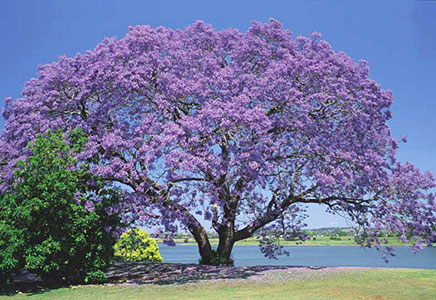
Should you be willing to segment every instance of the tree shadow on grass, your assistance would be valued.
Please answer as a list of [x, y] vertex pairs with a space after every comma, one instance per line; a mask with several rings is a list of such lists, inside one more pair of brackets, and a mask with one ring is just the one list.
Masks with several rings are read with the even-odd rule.
[[25, 293], [29, 295], [42, 293], [48, 290], [60, 288], [66, 286], [66, 284], [62, 282], [43, 282], [41, 278], [37, 275], [29, 272], [24, 269], [17, 273], [12, 276], [13, 280], [13, 283], [6, 286], [0, 286], [0, 297], [5, 295], [9, 296], [14, 295], [18, 293]]
[[312, 270], [323, 269], [323, 267], [308, 267], [286, 266], [250, 266], [238, 267], [210, 266], [194, 264], [173, 264], [169, 263], [149, 264], [138, 262], [133, 263], [118, 263], [111, 267], [107, 272], [109, 283], [154, 284], [162, 285], [171, 284], [179, 284], [190, 283], [208, 280], [218, 280], [245, 279], [256, 276], [259, 276], [268, 271], [278, 270], [299, 269], [305, 269]]
[[[316, 273], [326, 267], [277, 266], [243, 266], [239, 267], [211, 266], [192, 264], [160, 263], [128, 262], [129, 263], [116, 262], [107, 272], [108, 281], [107, 284], [150, 284], [163, 285], [193, 283], [204, 281], [230, 280], [245, 279], [261, 279], [266, 274], [271, 274], [271, 271], [280, 271], [276, 274], [285, 274], [284, 279], [309, 275]], [[14, 277], [14, 284], [9, 286], [0, 288], [0, 295], [13, 295], [22, 292], [28, 295], [36, 294], [40, 294], [50, 290], [70, 286], [64, 283], [51, 283], [43, 282], [40, 277], [23, 270]]]

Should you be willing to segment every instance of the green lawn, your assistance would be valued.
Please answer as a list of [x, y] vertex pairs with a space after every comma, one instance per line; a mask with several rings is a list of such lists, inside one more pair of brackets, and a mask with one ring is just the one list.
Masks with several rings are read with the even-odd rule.
[[36, 294], [17, 294], [13, 296], [0, 296], [0, 299], [9, 299], [13, 300], [26, 299], [32, 300], [43, 299], [47, 300], [56, 299], [81, 299], [98, 300], [103, 299], [126, 300], [133, 299], [137, 300], [146, 299], [158, 300], [169, 299], [179, 300], [192, 299], [222, 300], [229, 299], [266, 299], [270, 300], [279, 299], [302, 299], [306, 300], [315, 299], [393, 299], [397, 300], [408, 299], [436, 299], [436, 270], [400, 269], [372, 269], [368, 270], [349, 271], [312, 279], [292, 279], [287, 281], [266, 283], [257, 283], [248, 281], [222, 282], [215, 281], [202, 283], [178, 285], [104, 286], [82, 286], [58, 289]]
[[[327, 245], [336, 246], [358, 246], [354, 241], [354, 237], [348, 236], [341, 237], [337, 237], [339, 240], [333, 240], [326, 236], [316, 237], [316, 240], [308, 240], [303, 243], [299, 242], [300, 245], [310, 245], [329, 246]], [[243, 240], [236, 243], [238, 245], [259, 245], [259, 240], [255, 238], [250, 238]], [[399, 238], [393, 237], [387, 238], [390, 246], [400, 246], [409, 245], [403, 243]], [[196, 245], [194, 239], [190, 238], [188, 243], [185, 243], [183, 238], [174, 240], [179, 245]], [[286, 241], [281, 238], [280, 243], [283, 245], [295, 245], [298, 243], [294, 241]], [[210, 243], [213, 245], [218, 245], [218, 238], [210, 238]], [[159, 244], [163, 240], [156, 239]]]

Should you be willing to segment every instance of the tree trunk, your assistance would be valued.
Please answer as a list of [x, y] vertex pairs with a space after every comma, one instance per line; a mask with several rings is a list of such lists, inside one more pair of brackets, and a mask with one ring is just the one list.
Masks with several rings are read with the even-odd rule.
[[220, 231], [219, 232], [219, 244], [217, 250], [217, 255], [219, 259], [219, 264], [229, 265], [229, 266], [233, 265], [233, 261], [231, 258], [232, 250], [235, 242], [234, 235], [233, 226], [229, 227], [225, 226], [227, 227], [221, 227]]
[[194, 237], [197, 243], [201, 259], [200, 263], [207, 265], [222, 265], [233, 266], [233, 261], [231, 258], [232, 250], [235, 242], [234, 235], [233, 227], [220, 227], [222, 228], [219, 232], [219, 242], [218, 247], [216, 251], [213, 250], [211, 246], [205, 230], [201, 225], [197, 226], [193, 225], [189, 225], [188, 228], [191, 233]]
[[194, 237], [197, 243], [201, 259], [200, 263], [203, 264], [209, 265], [212, 263], [212, 259], [213, 255], [212, 248], [208, 239], [206, 230], [199, 223], [197, 224], [190, 223], [188, 226], [188, 229]]

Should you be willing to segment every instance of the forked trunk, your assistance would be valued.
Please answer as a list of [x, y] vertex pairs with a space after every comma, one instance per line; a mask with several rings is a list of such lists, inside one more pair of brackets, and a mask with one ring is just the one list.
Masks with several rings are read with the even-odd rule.
[[234, 261], [231, 258], [233, 247], [235, 242], [234, 237], [233, 231], [230, 227], [219, 231], [219, 242], [218, 247], [215, 251], [211, 246], [205, 230], [197, 227], [196, 229], [190, 228], [190, 230], [194, 237], [197, 243], [201, 259], [200, 260], [200, 264], [209, 265], [219, 265], [232, 266]]

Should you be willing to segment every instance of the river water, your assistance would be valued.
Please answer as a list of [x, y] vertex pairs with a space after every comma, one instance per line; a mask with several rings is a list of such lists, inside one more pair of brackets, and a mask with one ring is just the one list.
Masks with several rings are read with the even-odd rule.
[[[376, 249], [369, 249], [358, 246], [283, 246], [290, 253], [290, 257], [284, 256], [280, 256], [277, 260], [264, 258], [257, 245], [235, 245], [233, 252], [233, 256], [236, 266], [263, 265], [315, 266], [344, 267], [375, 267], [436, 269], [436, 247], [427, 247], [414, 255], [410, 247], [402, 246], [394, 247], [396, 255], [395, 257], [389, 257], [389, 262], [385, 263]], [[173, 248], [159, 243], [160, 252], [166, 263], [198, 263], [199, 256], [197, 245], [178, 245]]]

